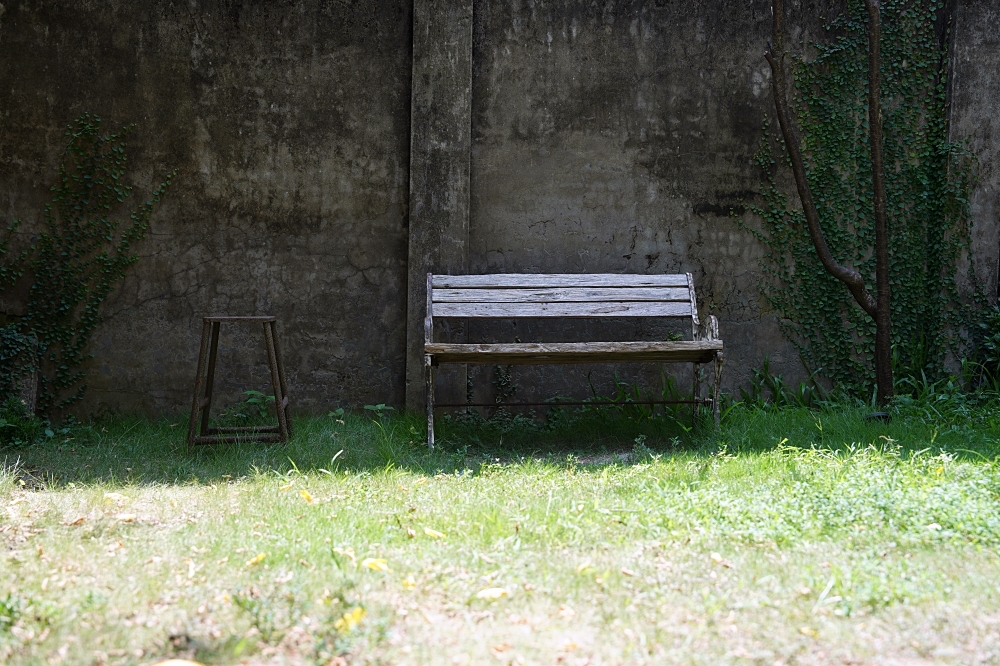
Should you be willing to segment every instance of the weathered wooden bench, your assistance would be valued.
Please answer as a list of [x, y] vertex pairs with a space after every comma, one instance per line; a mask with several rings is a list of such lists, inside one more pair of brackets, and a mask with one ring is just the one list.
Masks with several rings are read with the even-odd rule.
[[[711, 403], [716, 424], [719, 420], [719, 393], [723, 359], [723, 343], [718, 338], [718, 323], [714, 315], [702, 326], [698, 316], [696, 295], [691, 274], [648, 275], [596, 274], [524, 274], [440, 275], [428, 274], [424, 348], [428, 445], [434, 446], [434, 368], [442, 364], [528, 365], [624, 362], [645, 362], [690, 363], [694, 364], [692, 401], [670, 401], [694, 404], [695, 419], [700, 405]], [[687, 341], [455, 344], [434, 342], [435, 319], [618, 318], [625, 317], [657, 317], [690, 319], [693, 340]], [[699, 365], [714, 362], [714, 381], [711, 398], [701, 398]]]

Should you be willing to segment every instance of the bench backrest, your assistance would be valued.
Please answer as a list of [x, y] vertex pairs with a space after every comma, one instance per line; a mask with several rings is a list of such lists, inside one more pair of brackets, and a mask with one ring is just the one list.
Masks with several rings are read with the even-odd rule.
[[435, 318], [488, 318], [492, 319], [535, 318], [682, 317], [691, 319], [693, 332], [699, 327], [697, 305], [692, 275], [688, 273], [659, 275], [595, 274], [537, 274], [427, 275], [427, 302], [428, 324]]

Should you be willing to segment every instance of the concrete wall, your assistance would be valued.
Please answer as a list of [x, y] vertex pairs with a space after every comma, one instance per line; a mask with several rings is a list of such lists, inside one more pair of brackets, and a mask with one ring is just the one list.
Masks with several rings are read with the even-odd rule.
[[1000, 138], [1000, 57], [1000, 0], [956, 0], [953, 14], [950, 83], [950, 133], [953, 141], [967, 140], [978, 161], [977, 173], [978, 181], [971, 198], [973, 246], [975, 250], [977, 278], [995, 293], [1000, 275], [998, 263], [1000, 259], [1000, 148], [996, 145]]
[[[745, 382], [751, 365], [759, 365], [768, 354], [776, 371], [795, 377], [801, 374], [796, 351], [781, 335], [757, 288], [758, 262], [765, 248], [737, 225], [761, 180], [751, 161], [758, 148], [763, 120], [772, 107], [768, 67], [762, 56], [771, 27], [769, 3], [710, 0], [694, 3], [547, 1], [513, 3], [482, 1], [476, 3], [476, 17], [470, 265], [474, 272], [693, 272], [703, 310], [719, 316], [729, 359], [725, 382], [729, 387]], [[803, 17], [831, 16], [838, 3], [811, 2], [788, 9], [796, 37], [815, 37], [819, 24], [802, 29]], [[587, 391], [585, 373], [597, 371], [606, 390], [611, 370], [586, 368], [545, 371]]]
[[[96, 337], [86, 408], [178, 412], [187, 408], [202, 314], [277, 314], [295, 410], [319, 412], [337, 404], [421, 403], [422, 279], [425, 271], [693, 272], [704, 311], [718, 315], [727, 347], [726, 386], [734, 388], [769, 354], [774, 369], [795, 380], [800, 364], [758, 292], [760, 247], [736, 223], [760, 178], [751, 162], [764, 116], [771, 113], [768, 70], [761, 54], [771, 25], [768, 0], [614, 1], [407, 0], [347, 3], [306, 0], [102, 1], [38, 0], [8, 4], [0, 16], [0, 212], [37, 223], [63, 142], [62, 128], [81, 111], [96, 112], [112, 124], [138, 123], [131, 146], [137, 197], [173, 167], [180, 172], [138, 251], [143, 256], [105, 308], [106, 321]], [[998, 0], [955, 0], [952, 131], [970, 138], [980, 161], [980, 181], [974, 196], [975, 248], [982, 280], [997, 284], [1000, 171], [992, 142], [1000, 112]], [[225, 336], [220, 373], [229, 396], [266, 385], [260, 336]], [[840, 0], [788, 2], [790, 43], [819, 36], [822, 19], [840, 10]], [[524, 388], [544, 380], [545, 392], [585, 389], [585, 371], [518, 371]], [[452, 378], [451, 395], [464, 395], [464, 374]], [[509, 330], [483, 328], [471, 334], [508, 335]], [[489, 385], [489, 374], [477, 373], [478, 386]]]
[[[296, 410], [322, 410], [332, 403], [401, 402], [405, 331], [410, 79], [411, 6], [403, 0], [348, 4], [313, 0], [272, 1], [41, 0], [9, 3], [0, 20], [0, 88], [3, 98], [0, 144], [0, 212], [36, 221], [54, 176], [66, 124], [84, 110], [103, 116], [109, 126], [137, 122], [130, 155], [137, 198], [167, 171], [178, 168], [176, 183], [153, 218], [149, 237], [137, 249], [141, 257], [126, 282], [104, 306], [105, 322], [95, 337], [86, 408], [177, 412], [189, 405], [203, 314], [276, 314]], [[220, 375], [231, 399], [238, 389], [266, 386], [261, 332], [228, 336], [224, 328]]]

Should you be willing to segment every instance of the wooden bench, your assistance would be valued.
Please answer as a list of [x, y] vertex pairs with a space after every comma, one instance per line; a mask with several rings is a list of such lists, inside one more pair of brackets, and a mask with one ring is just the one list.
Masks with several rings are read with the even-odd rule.
[[[693, 405], [696, 419], [700, 404], [712, 404], [715, 423], [719, 422], [719, 391], [723, 360], [723, 343], [718, 338], [718, 321], [711, 315], [704, 326], [699, 320], [692, 274], [650, 275], [595, 274], [526, 274], [440, 275], [428, 274], [424, 348], [428, 445], [434, 446], [434, 368], [441, 364], [559, 364], [625, 362], [681, 362], [694, 364], [692, 401]], [[467, 344], [438, 343], [434, 341], [434, 320], [449, 318], [468, 319], [585, 318], [661, 317], [690, 319], [693, 340], [689, 341]], [[701, 398], [699, 364], [714, 363], [714, 381], [711, 398]]]

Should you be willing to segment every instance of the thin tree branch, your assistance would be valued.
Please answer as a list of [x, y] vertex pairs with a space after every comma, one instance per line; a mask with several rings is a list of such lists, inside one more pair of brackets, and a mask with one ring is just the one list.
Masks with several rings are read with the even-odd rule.
[[878, 304], [866, 287], [863, 276], [856, 270], [842, 265], [834, 258], [828, 247], [819, 222], [818, 215], [807, 179], [796, 126], [787, 102], [787, 81], [784, 64], [783, 0], [772, 0], [772, 38], [769, 42], [765, 57], [770, 66], [772, 74], [772, 86], [778, 120], [792, 165], [792, 169], [806, 220], [808, 232], [822, 264], [827, 271], [846, 285], [862, 309], [874, 319], [876, 315]]

